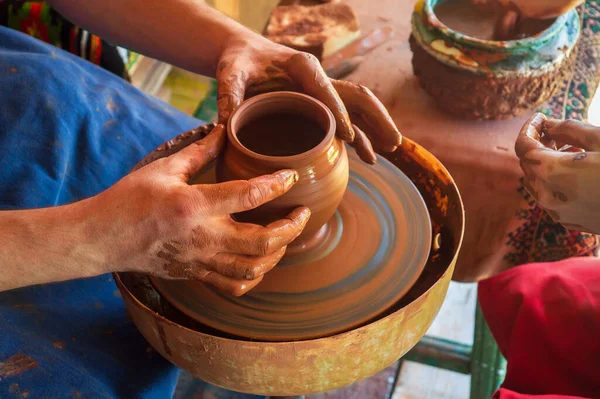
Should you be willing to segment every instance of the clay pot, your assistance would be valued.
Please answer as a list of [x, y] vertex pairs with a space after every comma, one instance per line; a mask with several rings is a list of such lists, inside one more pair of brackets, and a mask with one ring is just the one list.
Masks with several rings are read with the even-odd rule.
[[[336, 126], [333, 114], [324, 104], [313, 98], [303, 94], [292, 92], [274, 92], [256, 96], [244, 102], [230, 118], [228, 128], [228, 144], [223, 156], [219, 158], [216, 168], [217, 181], [244, 180], [275, 172], [282, 169], [295, 169], [299, 175], [299, 180], [293, 188], [284, 195], [254, 210], [237, 215], [235, 219], [264, 225], [284, 217], [297, 206], [306, 206], [312, 211], [311, 217], [303, 232], [288, 248], [287, 254], [305, 251], [318, 243], [321, 237], [325, 236], [326, 222], [333, 216], [345, 193], [349, 175], [348, 159], [344, 143], [335, 136]], [[282, 113], [292, 113], [309, 119], [315, 122], [322, 128], [323, 134], [322, 140], [314, 147], [305, 152], [290, 156], [268, 156], [251, 151], [240, 142], [238, 135], [241, 128], [261, 117]]]
[[556, 19], [549, 28], [533, 36], [518, 40], [504, 41], [483, 40], [465, 35], [450, 28], [440, 21], [434, 11], [435, 6], [445, 0], [424, 0], [416, 4], [412, 19], [412, 32], [410, 43], [413, 54], [413, 69], [421, 85], [434, 99], [440, 107], [458, 117], [466, 119], [507, 119], [536, 108], [556, 93], [565, 79], [570, 78], [576, 55], [576, 44], [580, 35], [580, 20], [576, 11], [572, 10]]
[[[440, 234], [440, 247], [434, 246], [426, 266], [419, 280], [404, 297], [387, 312], [373, 320], [351, 331], [320, 339], [289, 342], [258, 342], [228, 336], [199, 324], [177, 310], [161, 297], [145, 275], [133, 273], [116, 273], [114, 277], [130, 316], [137, 327], [153, 348], [169, 361], [204, 381], [236, 391], [261, 395], [294, 395], [324, 392], [354, 383], [379, 372], [407, 353], [424, 335], [431, 325], [443, 302], [452, 276], [464, 234], [464, 210], [460, 196], [453, 179], [441, 163], [421, 146], [406, 138], [396, 152], [384, 155], [410, 178], [423, 196], [429, 210], [435, 235]], [[203, 137], [212, 129], [213, 125], [206, 125], [167, 142], [145, 158], [136, 169], [162, 157], [168, 156]]]

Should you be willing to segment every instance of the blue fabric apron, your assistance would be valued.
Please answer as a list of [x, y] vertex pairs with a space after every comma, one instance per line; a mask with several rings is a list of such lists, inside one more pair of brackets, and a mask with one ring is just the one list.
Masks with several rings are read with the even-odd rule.
[[[94, 195], [109, 187], [126, 174], [140, 159], [157, 146], [181, 132], [198, 126], [201, 122], [145, 95], [116, 76], [68, 53], [12, 30], [0, 27], [0, 210], [53, 206], [68, 203]], [[0, 293], [0, 398], [167, 398], [172, 397], [179, 371], [153, 351], [128, 318], [116, 287], [109, 274], [95, 278], [26, 288]]]

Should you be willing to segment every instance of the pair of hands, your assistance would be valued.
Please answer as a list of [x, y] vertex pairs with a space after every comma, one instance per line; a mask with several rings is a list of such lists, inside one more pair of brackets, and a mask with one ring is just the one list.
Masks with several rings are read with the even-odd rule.
[[394, 151], [401, 142], [401, 135], [381, 102], [366, 88], [352, 83], [329, 80], [315, 57], [281, 46], [261, 38], [250, 41], [239, 40], [229, 45], [223, 53], [217, 68], [219, 124], [207, 137], [166, 158], [160, 159], [130, 174], [106, 191], [93, 199], [95, 212], [102, 216], [100, 220], [110, 221], [103, 235], [110, 238], [106, 246], [114, 251], [110, 263], [118, 266], [119, 271], [127, 270], [152, 274], [164, 278], [201, 280], [233, 295], [241, 295], [256, 286], [284, 255], [287, 245], [301, 233], [310, 216], [310, 210], [304, 207], [294, 210], [284, 219], [267, 226], [239, 223], [233, 220], [230, 215], [257, 207], [284, 194], [294, 185], [298, 178], [296, 171], [287, 170], [249, 180], [207, 185], [188, 185], [192, 176], [216, 158], [226, 142], [225, 125], [230, 115], [249, 95], [264, 91], [285, 89], [302, 91], [320, 100], [332, 110], [336, 119], [338, 136], [353, 145], [364, 162], [375, 163], [375, 157], [371, 141], [377, 150]]
[[541, 206], [545, 208], [555, 221], [559, 222], [569, 229], [600, 234], [600, 128], [595, 126], [572, 120], [562, 121], [547, 119], [543, 114], [536, 114], [524, 125], [518, 137], [515, 148], [522, 169], [525, 175], [525, 187]]

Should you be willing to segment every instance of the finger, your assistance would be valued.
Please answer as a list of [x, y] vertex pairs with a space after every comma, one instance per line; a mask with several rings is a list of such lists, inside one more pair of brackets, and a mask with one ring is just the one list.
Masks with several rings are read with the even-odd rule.
[[559, 122], [553, 121], [546, 124], [546, 134], [555, 141], [581, 148], [587, 151], [600, 151], [600, 128], [595, 126], [578, 121], [572, 120], [566, 120], [568, 121]]
[[239, 280], [245, 280], [252, 281], [262, 276], [273, 268], [281, 259], [285, 253], [287, 247], [281, 247], [276, 251], [267, 255], [258, 257], [227, 253], [222, 253], [218, 254], [210, 260], [209, 265], [212, 270], [224, 276]]
[[372, 127], [359, 115], [355, 113], [350, 114], [354, 125], [358, 127], [366, 136], [369, 140], [372, 146], [376, 151], [390, 152], [394, 152], [398, 147], [390, 147], [383, 149], [387, 146], [380, 139], [377, 135], [373, 133]]
[[381, 143], [381, 149], [387, 152], [392, 152], [401, 144], [402, 136], [388, 112], [386, 108], [376, 96], [367, 88], [352, 82], [344, 81], [330, 80], [350, 113], [359, 115], [371, 128], [369, 131], [372, 135], [377, 137], [379, 143]]
[[283, 170], [273, 174], [262, 176], [248, 180], [231, 181], [212, 185], [196, 185], [211, 206], [212, 211], [216, 214], [230, 214], [242, 212], [256, 208], [284, 194], [291, 189], [298, 180], [299, 176], [297, 172], [293, 170]]
[[254, 83], [250, 83], [246, 89], [245, 99], [248, 99], [260, 94], [279, 91], [286, 91], [299, 92], [298, 87], [292, 83], [289, 79], [281, 78], [270, 78], [270, 79]]
[[530, 167], [531, 163], [524, 159], [523, 159], [521, 160], [520, 161], [520, 166], [524, 174], [526, 180], [527, 180], [534, 183], [537, 178], [537, 177]]
[[168, 157], [167, 160], [170, 173], [176, 175], [181, 175], [183, 180], [187, 182], [193, 175], [216, 159], [225, 144], [226, 134], [224, 125], [217, 125], [206, 137], [189, 145], [180, 151]]
[[542, 131], [545, 135], [546, 134], [548, 130], [564, 122], [565, 121], [557, 119], [551, 118], [547, 118], [542, 124]]
[[216, 77], [218, 85], [217, 95], [218, 115], [218, 122], [226, 125], [232, 113], [240, 106], [244, 99], [247, 82], [247, 74], [232, 61], [225, 60], [220, 62], [217, 70]]
[[[577, 171], [571, 169], [574, 164], [574, 159], [578, 154], [566, 152], [561, 152], [547, 149], [545, 150], [535, 150], [531, 152], [522, 160], [524, 167], [528, 169], [530, 173], [528, 177], [533, 182], [533, 177], [547, 185], [551, 185], [555, 191], [565, 192], [572, 191], [569, 186], [576, 183], [578, 175]], [[576, 162], [575, 165], [582, 165]]]
[[310, 210], [305, 207], [300, 207], [295, 209], [283, 219], [274, 222], [264, 227], [252, 224], [240, 223], [236, 223], [236, 232], [230, 236], [224, 247], [228, 252], [247, 255], [262, 256], [278, 251], [281, 247], [289, 245], [292, 242], [301, 234], [311, 216]]
[[215, 272], [211, 272], [200, 280], [220, 290], [234, 296], [241, 296], [257, 286], [261, 282], [263, 278], [262, 276], [253, 281], [237, 280], [221, 275]]
[[352, 147], [356, 150], [356, 152], [363, 161], [371, 165], [376, 163], [376, 154], [369, 139], [363, 131], [357, 126], [353, 125], [354, 130], [355, 134], [355, 138], [353, 143], [351, 143]]
[[351, 143], [354, 139], [354, 134], [346, 107], [325, 73], [316, 57], [307, 53], [300, 53], [292, 56], [285, 66], [286, 70], [294, 82], [301, 86], [303, 92], [323, 102], [332, 112], [336, 120], [337, 132], [338, 137], [347, 142]]
[[515, 150], [517, 155], [520, 159], [524, 158], [527, 153], [535, 149], [548, 149], [540, 142], [543, 131], [543, 125], [546, 120], [546, 116], [540, 113], [536, 113], [524, 124], [520, 131], [515, 143]]
[[510, 40], [513, 35], [516, 27], [519, 20], [519, 14], [518, 9], [516, 10], [509, 8], [503, 10], [499, 16], [496, 22], [493, 35], [493, 40], [501, 41]]

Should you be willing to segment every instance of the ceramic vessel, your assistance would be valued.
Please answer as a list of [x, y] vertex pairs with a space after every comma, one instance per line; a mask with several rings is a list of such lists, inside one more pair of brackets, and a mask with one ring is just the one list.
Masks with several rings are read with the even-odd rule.
[[[350, 176], [347, 190], [335, 214], [327, 223], [327, 234], [310, 251], [283, 259], [266, 275], [259, 285], [241, 297], [226, 295], [200, 282], [191, 280], [168, 280], [151, 277], [151, 282], [162, 297], [184, 314], [204, 325], [241, 338], [256, 341], [283, 342], [321, 338], [348, 331], [375, 319], [396, 303], [411, 289], [423, 272], [429, 256], [432, 243], [432, 228], [426, 204], [417, 188], [402, 170], [381, 156], [373, 166], [363, 162], [354, 151], [349, 151]], [[192, 182], [202, 184], [214, 184], [214, 168], [208, 167], [197, 174]]]
[[576, 11], [572, 10], [556, 19], [549, 28], [533, 36], [518, 40], [504, 41], [484, 40], [467, 36], [448, 27], [439, 20], [434, 11], [435, 6], [446, 0], [421, 0], [416, 4], [412, 19], [412, 34], [410, 38], [410, 45], [413, 52], [413, 69], [421, 85], [435, 100], [440, 107], [458, 117], [468, 119], [508, 119], [537, 107], [551, 97], [571, 74], [576, 55], [576, 45], [580, 35], [580, 20]]
[[[397, 152], [384, 155], [408, 176], [419, 190], [428, 207], [437, 244], [432, 247], [428, 262], [418, 281], [404, 297], [390, 309], [376, 319], [351, 331], [319, 339], [290, 342], [258, 342], [227, 336], [197, 323], [175, 309], [159, 295], [145, 275], [122, 273], [114, 275], [128, 312], [135, 324], [154, 349], [171, 362], [203, 380], [231, 390], [253, 394], [278, 396], [307, 394], [328, 391], [359, 381], [384, 369], [409, 351], [423, 336], [433, 321], [444, 300], [462, 242], [464, 231], [464, 212], [461, 199], [453, 179], [441, 163], [422, 147], [405, 137]], [[138, 168], [152, 161], [169, 155], [201, 138], [210, 131], [212, 126], [208, 125], [182, 135], [158, 148], [139, 164]]]
[[[244, 102], [230, 118], [228, 128], [228, 144], [223, 156], [218, 160], [216, 170], [218, 181], [245, 180], [275, 172], [282, 169], [295, 169], [299, 175], [299, 180], [293, 188], [284, 195], [256, 209], [236, 216], [240, 220], [264, 225], [284, 217], [297, 206], [307, 206], [311, 211], [311, 217], [301, 235], [288, 248], [287, 255], [305, 251], [317, 244], [326, 234], [326, 223], [333, 215], [346, 191], [349, 175], [348, 159], [344, 143], [335, 136], [336, 126], [334, 116], [326, 106], [313, 98], [303, 94], [292, 92], [274, 92], [256, 96]], [[290, 156], [269, 156], [253, 152], [241, 143], [238, 134], [243, 127], [261, 117], [282, 113], [298, 115], [314, 121], [322, 128], [323, 136], [320, 142], [306, 152]]]

